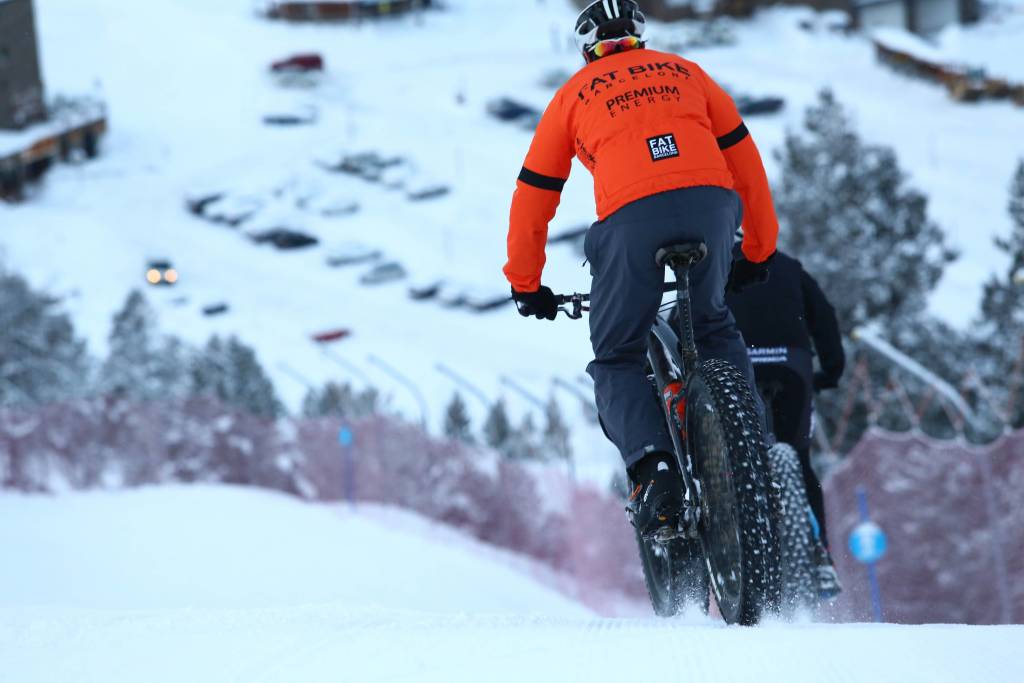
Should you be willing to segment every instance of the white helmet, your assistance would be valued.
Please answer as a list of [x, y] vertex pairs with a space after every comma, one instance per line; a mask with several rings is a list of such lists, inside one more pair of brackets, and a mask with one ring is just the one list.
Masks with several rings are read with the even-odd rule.
[[589, 57], [589, 53], [597, 43], [604, 40], [628, 37], [642, 38], [645, 27], [645, 18], [638, 4], [633, 0], [595, 0], [583, 10], [577, 18], [574, 35], [578, 49]]

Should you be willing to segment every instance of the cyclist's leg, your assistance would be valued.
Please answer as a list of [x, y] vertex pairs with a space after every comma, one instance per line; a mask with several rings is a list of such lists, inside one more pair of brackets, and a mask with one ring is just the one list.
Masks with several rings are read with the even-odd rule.
[[705, 241], [710, 255], [691, 270], [691, 286], [696, 337], [704, 358], [724, 358], [744, 372], [753, 387], [753, 375], [744, 342], [725, 303], [724, 289], [731, 262], [732, 237], [740, 220], [741, 204], [736, 192], [716, 187], [694, 187], [658, 194], [632, 203], [591, 228], [584, 244], [594, 278], [592, 283], [590, 325], [595, 358], [587, 369], [594, 379], [597, 404], [604, 426], [629, 467], [650, 450], [672, 451], [672, 444], [656, 394], [645, 374], [645, 357], [649, 333], [663, 295], [664, 269], [656, 266], [655, 255], [660, 247], [679, 242]]
[[781, 389], [773, 403], [773, 419], [777, 439], [792, 446], [798, 454], [809, 504], [820, 528], [820, 537], [824, 546], [828, 547], [823, 491], [821, 483], [813, 469], [810, 461], [812, 398], [812, 362], [810, 354], [794, 349], [789, 351], [787, 364], [773, 364], [759, 365], [756, 371], [759, 377], [765, 376], [778, 383]]
[[[649, 334], [662, 298], [663, 269], [657, 268], [649, 233], [658, 230], [659, 207], [644, 207], [645, 199], [628, 206], [629, 212], [618, 212], [604, 221], [594, 224], [586, 236], [585, 249], [592, 271], [590, 327], [594, 358], [587, 368], [595, 383], [595, 398], [605, 433], [619, 449], [627, 467], [631, 467], [649, 452], [672, 452], [673, 445], [656, 392], [646, 374], [646, 353]], [[636, 223], [636, 213], [649, 214], [646, 225]]]

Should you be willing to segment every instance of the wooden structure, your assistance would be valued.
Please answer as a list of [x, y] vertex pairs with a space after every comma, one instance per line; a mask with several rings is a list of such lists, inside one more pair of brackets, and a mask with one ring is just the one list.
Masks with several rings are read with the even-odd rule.
[[40, 69], [32, 0], [0, 0], [0, 199], [20, 199], [27, 183], [40, 178], [55, 161], [96, 157], [99, 151], [99, 142], [107, 127], [104, 104], [91, 98], [70, 99], [60, 98], [50, 106], [46, 105]]
[[1020, 106], [1024, 106], [1024, 83], [1011, 83], [1004, 79], [987, 76], [983, 69], [935, 61], [914, 54], [904, 49], [889, 45], [877, 38], [873, 41], [879, 61], [902, 73], [937, 83], [945, 87], [952, 98], [958, 101], [976, 101], [984, 99], [1010, 99]]

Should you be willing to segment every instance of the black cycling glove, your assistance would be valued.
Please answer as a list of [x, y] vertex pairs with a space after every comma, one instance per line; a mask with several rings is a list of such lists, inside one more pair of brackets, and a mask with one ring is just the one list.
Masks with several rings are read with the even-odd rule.
[[814, 372], [813, 381], [813, 387], [815, 392], [819, 392], [824, 390], [835, 389], [839, 387], [839, 378], [821, 371]]
[[541, 285], [536, 292], [519, 292], [512, 288], [512, 298], [516, 302], [519, 313], [525, 317], [533, 316], [539, 319], [553, 320], [557, 317], [558, 307], [555, 296], [550, 288]]
[[729, 275], [726, 287], [726, 292], [737, 294], [752, 286], [765, 283], [769, 280], [770, 264], [775, 255], [774, 251], [765, 261], [757, 263], [749, 261], [742, 257], [733, 262]]

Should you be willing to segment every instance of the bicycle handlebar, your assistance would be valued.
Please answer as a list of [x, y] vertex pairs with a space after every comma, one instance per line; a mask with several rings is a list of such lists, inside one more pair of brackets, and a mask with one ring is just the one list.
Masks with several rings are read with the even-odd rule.
[[[577, 320], [582, 318], [582, 312], [589, 312], [591, 307], [582, 304], [590, 302], [590, 293], [575, 293], [571, 294], [555, 295], [556, 304], [560, 307], [557, 309], [571, 319]], [[678, 283], [674, 281], [670, 281], [663, 284], [663, 292], [669, 292], [676, 291]], [[566, 308], [566, 305], [572, 305], [572, 310]]]
[[[589, 312], [590, 307], [582, 305], [590, 300], [590, 294], [576, 293], [565, 295], [555, 295], [556, 304], [559, 306], [558, 311], [563, 313], [571, 319], [577, 320], [582, 318], [582, 313], [585, 311]], [[572, 309], [565, 308], [567, 304], [571, 304]]]

